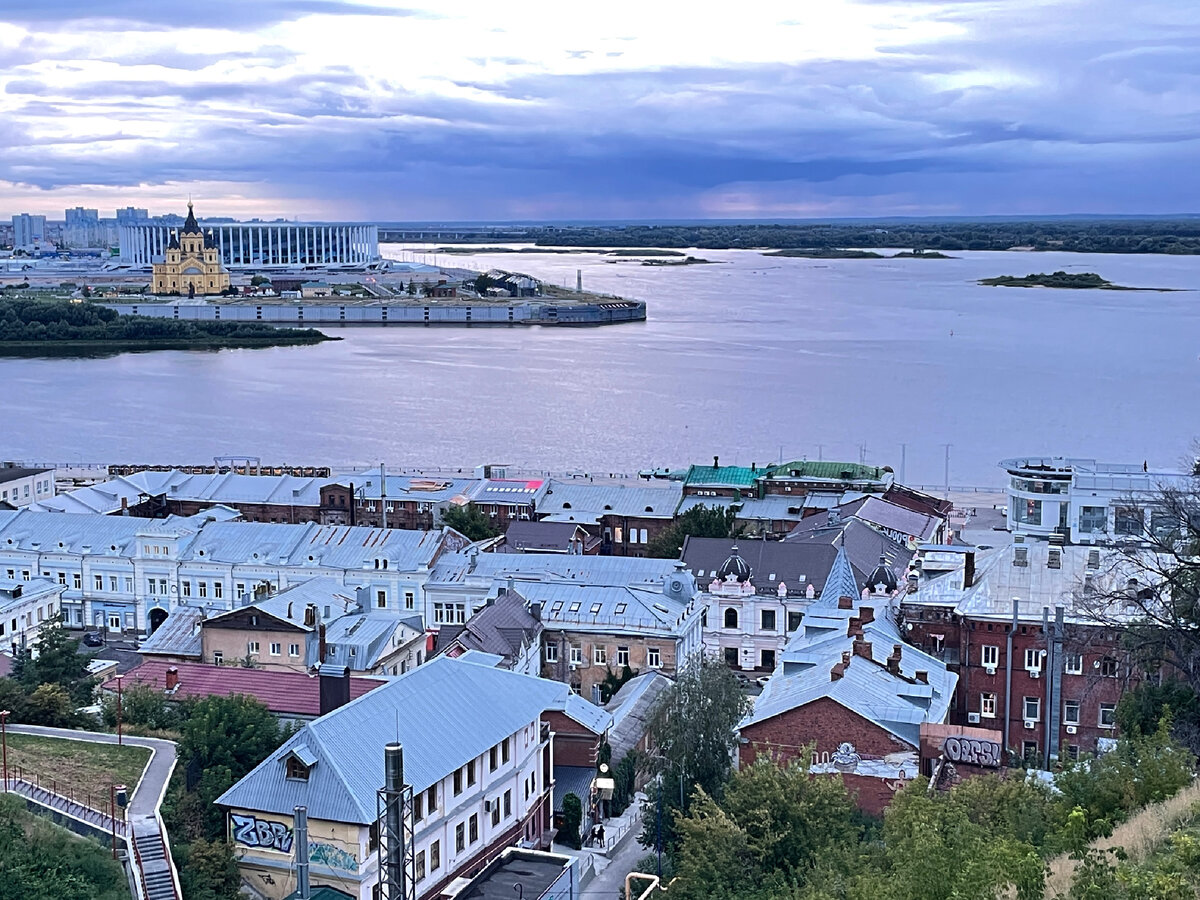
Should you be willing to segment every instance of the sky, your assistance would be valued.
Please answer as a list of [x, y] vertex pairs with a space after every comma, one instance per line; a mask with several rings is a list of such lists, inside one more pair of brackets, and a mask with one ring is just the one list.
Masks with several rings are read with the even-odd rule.
[[609, 0], [605, 3], [337, 0], [206, 0], [198, 5], [145, 0], [44, 0], [6, 6], [0, 18], [0, 216], [23, 210], [61, 218], [65, 207], [149, 206], [152, 214], [180, 211], [190, 195], [203, 215], [407, 221], [742, 219], [1023, 214], [1160, 214], [1200, 212], [1200, 17], [1195, 0], [969, 0], [936, 3], [901, 0], [755, 0], [739, 3]]

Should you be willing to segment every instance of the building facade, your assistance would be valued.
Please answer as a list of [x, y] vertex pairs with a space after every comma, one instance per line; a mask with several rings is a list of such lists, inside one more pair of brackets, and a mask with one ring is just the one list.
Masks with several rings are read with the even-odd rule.
[[[209, 227], [219, 260], [224, 266], [234, 269], [254, 269], [275, 266], [370, 264], [380, 260], [377, 225], [342, 223], [215, 223]], [[121, 261], [132, 265], [149, 266], [164, 259], [171, 241], [172, 226], [161, 222], [127, 222], [120, 226]]]
[[152, 292], [156, 294], [181, 294], [189, 296], [215, 295], [226, 291], [230, 285], [229, 275], [219, 256], [211, 230], [206, 234], [202, 231], [195, 218], [192, 205], [189, 200], [187, 217], [182, 230], [172, 233], [162, 261], [153, 263]]
[[0, 469], [0, 504], [7, 504], [12, 507], [20, 508], [52, 499], [55, 495], [56, 487], [53, 469], [18, 467], [4, 464]]
[[36, 645], [38, 631], [43, 624], [60, 614], [63, 585], [43, 578], [38, 578], [27, 581], [0, 576], [0, 651], [11, 654], [22, 648]]

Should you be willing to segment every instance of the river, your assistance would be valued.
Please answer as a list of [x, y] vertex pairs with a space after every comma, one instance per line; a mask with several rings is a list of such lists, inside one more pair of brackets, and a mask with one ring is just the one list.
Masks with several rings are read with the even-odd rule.
[[[912, 483], [941, 484], [947, 442], [953, 485], [999, 484], [998, 459], [1018, 454], [1069, 454], [1164, 466], [1179, 466], [1200, 429], [1200, 257], [962, 252], [947, 260], [821, 260], [769, 258], [751, 251], [692, 251], [715, 264], [656, 268], [594, 254], [479, 254], [437, 257], [441, 265], [513, 269], [572, 286], [580, 269], [585, 288], [647, 300], [648, 322], [604, 328], [335, 328], [345, 340], [304, 348], [138, 353], [95, 359], [0, 359], [0, 458], [45, 461], [207, 462], [215, 455], [251, 455], [276, 464], [370, 463], [465, 466], [487, 461], [563, 471], [625, 472], [692, 462], [757, 463], [808, 456], [892, 465]], [[1186, 289], [1177, 293], [996, 288], [974, 284], [980, 277], [1057, 270], [1097, 272], [1117, 284]], [[384, 255], [411, 258], [411, 251], [385, 244]]]

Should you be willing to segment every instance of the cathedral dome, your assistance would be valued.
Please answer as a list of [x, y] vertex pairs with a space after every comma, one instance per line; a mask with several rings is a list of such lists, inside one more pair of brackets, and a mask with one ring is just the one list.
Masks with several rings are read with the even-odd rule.
[[737, 583], [744, 583], [750, 581], [752, 573], [750, 566], [739, 556], [737, 544], [734, 544], [729, 557], [725, 560], [717, 571], [717, 578], [724, 582], [731, 574]]
[[201, 234], [202, 232], [194, 215], [192, 203], [189, 200], [188, 207], [188, 214], [182, 230], [182, 234]]
[[885, 557], [881, 556], [877, 566], [868, 578], [867, 587], [874, 591], [893, 592], [897, 589], [898, 581], [895, 573], [888, 565]]

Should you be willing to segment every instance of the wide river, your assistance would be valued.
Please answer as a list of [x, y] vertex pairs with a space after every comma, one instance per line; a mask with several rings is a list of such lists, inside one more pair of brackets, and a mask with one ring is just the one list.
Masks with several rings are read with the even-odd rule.
[[[465, 466], [488, 461], [561, 471], [623, 472], [712, 460], [744, 464], [799, 457], [858, 460], [891, 465], [914, 483], [941, 484], [947, 442], [954, 485], [992, 485], [1002, 481], [995, 462], [1008, 455], [1067, 454], [1164, 466], [1180, 465], [1200, 428], [1200, 257], [963, 252], [948, 260], [821, 260], [769, 258], [752, 251], [697, 251], [718, 264], [668, 268], [590, 254], [483, 254], [438, 257], [441, 265], [508, 268], [572, 286], [580, 269], [585, 288], [647, 300], [648, 322], [604, 328], [366, 328], [338, 330], [344, 340], [314, 347], [210, 352], [150, 352], [95, 359], [0, 359], [0, 460], [203, 463], [218, 455], [252, 455], [277, 464], [370, 463]], [[975, 284], [980, 277], [1057, 270], [1097, 272], [1117, 284], [1187, 289], [1179, 293], [990, 288]], [[384, 245], [385, 256], [412, 258], [411, 250]]]

